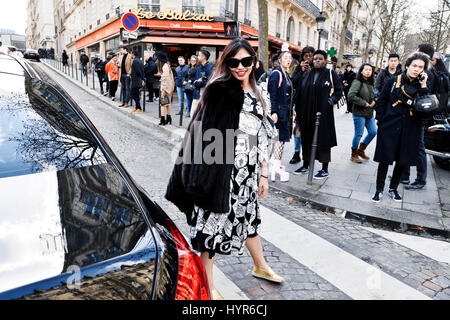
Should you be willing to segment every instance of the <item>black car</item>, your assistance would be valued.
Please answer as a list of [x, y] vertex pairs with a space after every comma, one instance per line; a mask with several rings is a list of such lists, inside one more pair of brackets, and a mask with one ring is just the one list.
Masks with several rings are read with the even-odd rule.
[[15, 299], [210, 299], [211, 295], [202, 262], [167, 215], [130, 176], [96, 129], [73, 99], [49, 77], [38, 64], [0, 55], [0, 300]]
[[40, 55], [37, 50], [29, 49], [27, 49], [24, 54], [24, 58], [26, 59], [30, 59], [35, 60], [39, 62], [40, 60]]

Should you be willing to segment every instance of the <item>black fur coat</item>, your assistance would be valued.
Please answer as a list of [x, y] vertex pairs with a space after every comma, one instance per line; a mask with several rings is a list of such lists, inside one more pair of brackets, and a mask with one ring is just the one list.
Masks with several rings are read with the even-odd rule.
[[[217, 213], [228, 213], [230, 209], [230, 181], [234, 164], [235, 140], [230, 144], [225, 143], [227, 129], [237, 130], [239, 126], [239, 117], [244, 101], [244, 93], [239, 81], [234, 78], [212, 83], [206, 88], [203, 99], [192, 119], [185, 136], [178, 160], [174, 167], [166, 192], [165, 197], [176, 205], [186, 215], [188, 224], [192, 225], [192, 215], [194, 204], [204, 209]], [[217, 129], [221, 132], [223, 139], [223, 159], [222, 164], [216, 163], [208, 164], [203, 160], [199, 162], [194, 159], [195, 154], [199, 155], [199, 152], [193, 152], [195, 143], [191, 142], [195, 139], [197, 143], [200, 138], [194, 132], [194, 124], [200, 120], [203, 134], [207, 129]], [[214, 140], [210, 142], [200, 140], [201, 149], [202, 155], [205, 150]], [[226, 161], [226, 155], [232, 156], [233, 161]]]

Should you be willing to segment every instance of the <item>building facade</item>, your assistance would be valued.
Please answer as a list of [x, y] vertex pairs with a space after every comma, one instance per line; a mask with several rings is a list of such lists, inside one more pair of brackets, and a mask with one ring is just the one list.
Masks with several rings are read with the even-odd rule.
[[53, 12], [54, 12], [54, 0], [28, 0], [27, 7], [27, 19], [26, 38], [27, 47], [31, 49], [36, 49], [40, 48], [49, 49], [54, 48], [54, 40], [55, 28]]
[[[104, 1], [82, 0], [29, 0], [29, 28], [27, 28], [27, 39], [31, 46], [39, 47], [41, 42], [54, 47], [59, 58], [63, 50], [67, 51], [71, 63], [78, 64], [81, 51], [85, 51], [91, 57], [105, 57], [109, 51], [117, 52], [120, 45], [124, 44], [141, 52], [151, 49], [165, 50], [174, 63], [179, 55], [189, 56], [196, 53], [202, 48], [211, 52], [210, 62], [215, 63], [226, 45], [236, 36], [246, 37], [257, 50], [258, 44], [258, 29], [259, 25], [258, 0], [222, 0], [108, 0]], [[269, 54], [273, 54], [280, 49], [283, 43], [287, 42], [295, 57], [298, 57], [303, 47], [310, 46], [327, 50], [333, 47], [338, 50], [341, 31], [345, 15], [346, 0], [268, 0], [268, 13]], [[361, 60], [365, 49], [364, 34], [365, 26], [363, 17], [367, 14], [364, 7], [373, 0], [355, 0], [345, 40], [345, 59], [341, 63]], [[137, 35], [124, 34], [120, 19], [123, 14], [131, 11], [137, 13], [141, 19], [141, 26]], [[41, 31], [41, 25], [48, 25], [38, 21], [43, 17], [40, 10], [45, 4], [52, 4], [53, 35], [48, 41], [47, 32]], [[319, 36], [317, 28], [316, 17], [322, 12], [326, 19], [324, 29]], [[372, 51], [376, 50], [376, 44], [370, 43]], [[188, 9], [190, 14], [183, 16]], [[236, 25], [236, 9], [238, 25]]]

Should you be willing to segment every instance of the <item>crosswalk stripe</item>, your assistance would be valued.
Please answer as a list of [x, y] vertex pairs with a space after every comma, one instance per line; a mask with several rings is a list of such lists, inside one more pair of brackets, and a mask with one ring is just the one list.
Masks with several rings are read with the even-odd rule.
[[213, 273], [214, 280], [214, 284], [217, 290], [221, 293], [225, 300], [249, 300], [248, 296], [237, 286], [235, 285], [233, 281], [228, 278], [218, 267], [214, 266]]
[[363, 227], [363, 229], [373, 233], [381, 236], [387, 239], [395, 242], [414, 251], [418, 252], [434, 260], [450, 264], [450, 242], [442, 241], [415, 236], [371, 228]]
[[353, 299], [362, 300], [376, 300], [380, 299], [399, 300], [429, 300], [429, 297], [367, 263], [294, 223], [265, 207], [261, 206], [262, 223], [261, 230], [261, 236], [326, 280]]

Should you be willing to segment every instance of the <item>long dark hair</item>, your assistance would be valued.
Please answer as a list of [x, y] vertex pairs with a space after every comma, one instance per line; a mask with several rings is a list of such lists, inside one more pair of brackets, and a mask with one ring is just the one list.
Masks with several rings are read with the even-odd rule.
[[362, 74], [362, 70], [363, 71], [365, 66], [370, 66], [372, 70], [372, 74], [371, 75], [367, 80], [368, 83], [373, 85], [375, 81], [374, 68], [370, 63], [364, 63], [359, 69], [358, 73], [356, 77], [356, 79], [360, 81], [361, 82], [365, 81], [365, 79]]
[[[253, 57], [253, 65], [252, 70], [249, 77], [250, 84], [257, 98], [261, 103], [263, 107], [264, 111], [264, 116], [267, 117], [266, 104], [259, 90], [257, 89], [255, 75], [257, 58], [256, 53], [248, 41], [243, 38], [239, 37], [232, 40], [225, 48], [222, 55], [218, 61], [214, 72], [205, 89], [206, 91], [209, 86], [215, 83], [226, 82], [234, 78], [234, 77], [226, 63], [225, 64], [226, 59], [234, 57], [238, 52], [239, 50], [244, 49]], [[203, 103], [203, 97], [206, 95], [203, 95], [201, 99]]]
[[436, 61], [436, 63], [434, 67], [437, 71], [439, 71], [443, 73], [447, 73], [448, 74], [449, 72], [446, 67], [443, 61], [444, 60], [439, 59], [435, 59]]

